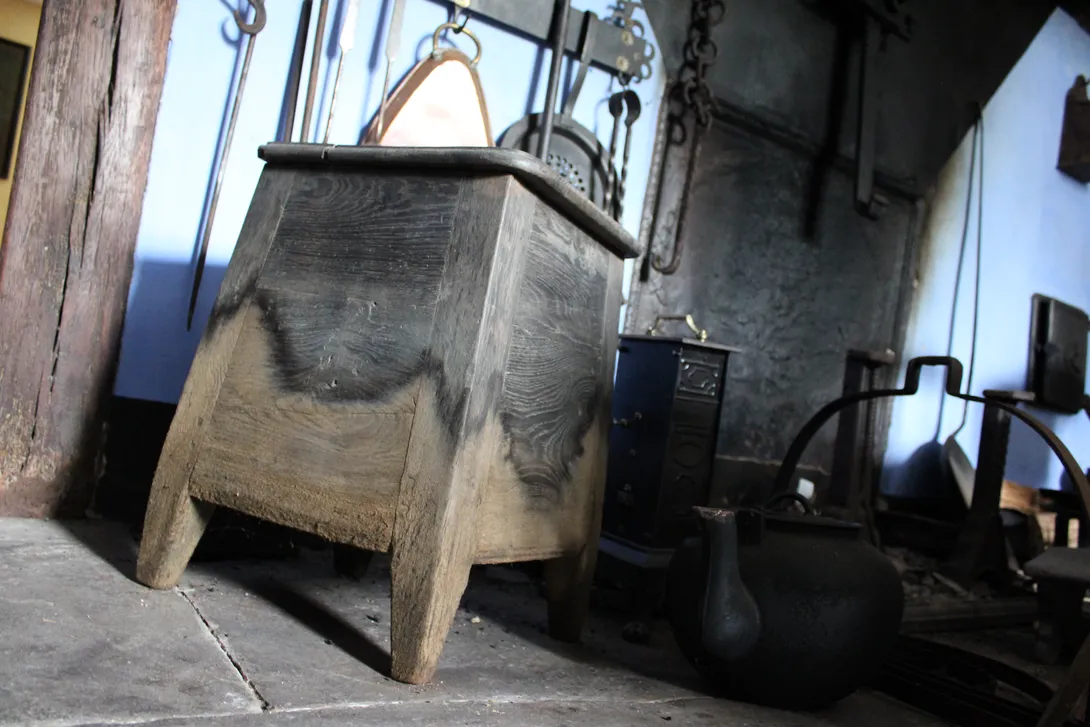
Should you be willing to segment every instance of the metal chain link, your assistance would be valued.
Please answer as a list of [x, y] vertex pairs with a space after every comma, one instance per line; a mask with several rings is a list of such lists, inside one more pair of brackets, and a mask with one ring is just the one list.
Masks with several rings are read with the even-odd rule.
[[[712, 28], [722, 22], [726, 13], [724, 0], [692, 0], [689, 35], [683, 50], [683, 63], [676, 81], [671, 85], [667, 96], [666, 147], [684, 145], [689, 137], [687, 118], [690, 112], [695, 116], [696, 139], [691, 153], [695, 155], [701, 130], [711, 125], [714, 99], [706, 74], [718, 57], [718, 47], [711, 36]], [[664, 223], [671, 230], [672, 248], [670, 259], [649, 252], [650, 259], [644, 262], [663, 275], [675, 274], [680, 265], [684, 241], [683, 235], [688, 203], [696, 162], [695, 157], [688, 160], [685, 179], [677, 210], [666, 214]], [[662, 192], [661, 185], [666, 177], [661, 168], [656, 205]], [[651, 245], [654, 246], [654, 232]]]
[[683, 50], [683, 63], [676, 82], [671, 87], [669, 100], [669, 140], [676, 144], [684, 143], [687, 136], [685, 116], [691, 111], [695, 114], [697, 124], [703, 127], [710, 125], [714, 99], [707, 81], [707, 72], [718, 58], [718, 47], [711, 36], [712, 28], [722, 22], [726, 13], [724, 0], [693, 0], [688, 38]]

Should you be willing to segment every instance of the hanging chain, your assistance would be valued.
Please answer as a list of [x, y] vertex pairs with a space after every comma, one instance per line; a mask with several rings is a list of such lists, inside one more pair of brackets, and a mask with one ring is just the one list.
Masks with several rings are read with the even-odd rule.
[[692, 110], [698, 125], [705, 127], [710, 125], [714, 99], [707, 81], [707, 72], [718, 58], [718, 47], [711, 35], [713, 27], [721, 23], [725, 15], [724, 0], [692, 0], [691, 18], [688, 36], [683, 52], [683, 64], [679, 72], [678, 80], [671, 86], [669, 102], [670, 140], [676, 144], [684, 143], [686, 136], [685, 116]]
[[[688, 115], [693, 114], [697, 135], [711, 124], [714, 99], [706, 74], [718, 57], [718, 47], [711, 36], [712, 28], [722, 22], [725, 15], [724, 0], [693, 0], [688, 38], [683, 50], [683, 64], [676, 80], [668, 90], [665, 146], [682, 146], [688, 139]], [[673, 228], [673, 245], [669, 261], [657, 254], [644, 262], [665, 276], [675, 273], [680, 265], [683, 248], [682, 234], [696, 161], [696, 146], [695, 142], [687, 164], [685, 180], [677, 210], [668, 214], [665, 221], [668, 228]], [[661, 205], [662, 184], [665, 177], [664, 169], [660, 169], [659, 188], [655, 206]], [[641, 272], [641, 278], [646, 280], [646, 274]]]

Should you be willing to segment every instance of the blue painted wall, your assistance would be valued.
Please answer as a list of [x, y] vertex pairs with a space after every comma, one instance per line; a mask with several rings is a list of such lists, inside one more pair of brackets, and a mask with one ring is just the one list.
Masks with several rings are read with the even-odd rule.
[[[178, 4], [139, 235], [115, 394], [176, 403], [262, 168], [255, 149], [276, 137], [283, 107], [287, 74], [299, 17], [300, 0], [267, 1], [268, 23], [258, 36], [212, 233], [206, 271], [192, 332], [184, 330], [196, 250], [220, 144], [242, 55], [231, 8], [249, 6], [225, 0], [186, 0]], [[550, 56], [549, 50], [471, 19], [471, 28], [482, 41], [483, 53], [479, 68], [493, 131], [497, 135], [527, 113], [542, 110]], [[385, 60], [384, 37], [392, 2], [362, 0], [354, 48], [346, 61], [329, 142], [355, 144], [380, 103]], [[656, 58], [651, 79], [633, 86], [643, 101], [643, 113], [634, 130], [623, 225], [637, 235], [663, 84], [662, 63]], [[433, 30], [448, 18], [448, 4], [424, 0], [406, 0], [405, 22], [391, 86], [430, 51]], [[604, 101], [616, 86], [606, 73], [591, 69], [573, 115], [607, 145], [613, 125]], [[338, 53], [339, 21], [348, 0], [331, 0], [311, 141], [319, 139], [325, 123]], [[607, 0], [574, 1], [573, 6], [607, 16]], [[472, 54], [472, 43], [453, 35], [455, 42]], [[301, 103], [296, 116], [296, 140], [303, 120]], [[648, 21], [641, 11], [638, 15], [656, 46]], [[311, 33], [318, 22], [316, 0]], [[310, 50], [303, 66], [309, 70]]]
[[[1066, 92], [1078, 74], [1090, 73], [1090, 37], [1065, 12], [1056, 10], [984, 110], [983, 244], [977, 357], [972, 392], [978, 395], [985, 389], [1024, 389], [1032, 293], [1042, 293], [1090, 311], [1090, 190], [1056, 170]], [[967, 188], [971, 134], [945, 168], [936, 206], [924, 232], [925, 245], [903, 358], [946, 352]], [[930, 494], [910, 486], [907, 475], [914, 454], [934, 439], [940, 410], [941, 372], [930, 371], [918, 396], [895, 401], [882, 488], [896, 494]], [[1057, 488], [1061, 480], [1060, 464], [1030, 430], [1015, 421], [1006, 476], [1016, 482], [1041, 488]], [[954, 321], [954, 354], [968, 367], [971, 338], [976, 219], [974, 198], [968, 248], [962, 273], [960, 300]], [[1068, 416], [1033, 410], [1055, 429], [1085, 468], [1090, 462], [1090, 423], [1084, 415]], [[966, 427], [956, 438], [975, 464], [982, 415], [979, 405], [971, 405]], [[944, 408], [938, 442], [957, 429], [962, 417], [962, 403], [951, 399]]]

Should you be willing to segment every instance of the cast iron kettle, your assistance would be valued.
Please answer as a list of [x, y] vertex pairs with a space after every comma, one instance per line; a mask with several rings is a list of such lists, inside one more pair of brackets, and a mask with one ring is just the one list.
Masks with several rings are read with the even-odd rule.
[[[811, 514], [776, 512], [772, 501], [762, 509], [698, 508], [705, 536], [688, 540], [674, 553], [668, 577], [667, 606], [673, 632], [686, 658], [727, 697], [790, 709], [813, 709], [843, 699], [876, 672], [895, 644], [903, 613], [903, 588], [896, 569], [882, 553], [860, 538], [860, 525]], [[810, 439], [828, 419], [847, 406], [872, 398], [912, 395], [918, 391], [921, 368], [933, 365], [947, 368], [945, 393], [964, 400], [1000, 407], [1026, 423], [1049, 444], [1080, 491], [1090, 496], [1090, 484], [1069, 451], [1050, 429], [1029, 414], [1006, 402], [959, 394], [963, 366], [952, 357], [920, 357], [908, 362], [904, 388], [864, 392], [844, 397], [824, 406], [799, 432], [777, 474], [773, 500], [804, 499], [788, 492], [796, 466]]]

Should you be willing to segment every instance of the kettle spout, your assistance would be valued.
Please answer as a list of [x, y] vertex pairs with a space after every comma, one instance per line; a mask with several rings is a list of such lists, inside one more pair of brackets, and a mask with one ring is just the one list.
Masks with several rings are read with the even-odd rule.
[[757, 604], [741, 579], [738, 556], [738, 532], [735, 511], [715, 508], [698, 507], [694, 508], [703, 521], [707, 535], [709, 566], [703, 615], [702, 638], [705, 650], [710, 654], [725, 661], [734, 661], [747, 655], [756, 645], [761, 629], [760, 613]]

